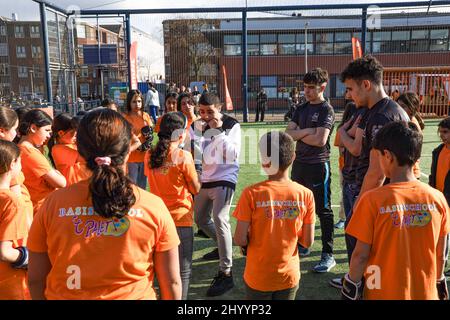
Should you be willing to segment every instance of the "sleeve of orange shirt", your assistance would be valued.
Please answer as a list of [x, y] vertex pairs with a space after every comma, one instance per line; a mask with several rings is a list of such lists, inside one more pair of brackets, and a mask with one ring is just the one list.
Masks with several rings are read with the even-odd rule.
[[161, 122], [163, 117], [162, 116], [158, 118], [154, 129], [154, 132], [157, 133], [159, 132]]
[[148, 164], [150, 159], [150, 151], [148, 151], [145, 153], [144, 160], [144, 174], [147, 178], [149, 175], [149, 171], [150, 169]]
[[46, 200], [37, 213], [34, 218], [31, 227], [29, 234], [28, 241], [28, 250], [38, 253], [43, 253], [48, 251], [47, 243], [47, 231], [44, 222], [44, 214], [47, 210], [47, 205], [48, 201]]
[[155, 251], [158, 252], [162, 252], [167, 251], [176, 247], [180, 244], [180, 242], [174, 221], [169, 212], [167, 208], [161, 199], [159, 199], [159, 203], [154, 203], [155, 211], [159, 214], [160, 220], [160, 224], [159, 235]]
[[13, 241], [27, 238], [28, 226], [25, 219], [24, 220], [25, 215], [19, 214], [19, 201], [11, 197], [7, 198], [6, 197], [2, 199], [2, 206], [0, 209], [0, 241]]
[[377, 213], [377, 209], [373, 207], [370, 198], [375, 196], [372, 192], [368, 192], [362, 195], [360, 200], [356, 206], [348, 226], [345, 231], [348, 234], [367, 244], [372, 244], [373, 242], [374, 228], [375, 220]]
[[237, 206], [234, 212], [233, 211], [233, 216], [238, 220], [246, 222], [251, 222], [252, 220], [252, 215], [255, 209], [253, 203], [253, 198], [250, 189], [246, 188], [242, 193]]

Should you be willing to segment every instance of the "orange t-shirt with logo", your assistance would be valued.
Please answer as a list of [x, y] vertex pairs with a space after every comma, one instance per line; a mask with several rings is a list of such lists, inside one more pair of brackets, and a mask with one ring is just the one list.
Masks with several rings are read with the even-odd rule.
[[366, 280], [370, 278], [374, 270], [373, 266], [377, 266], [380, 273], [380, 286], [371, 287], [366, 285], [364, 292], [364, 299], [371, 300], [420, 300], [437, 299], [436, 281], [437, 277], [436, 251], [439, 238], [450, 232], [450, 212], [445, 198], [442, 193], [419, 181], [392, 183], [363, 194], [355, 209], [350, 222], [346, 229], [346, 233], [371, 246], [369, 258], [365, 275]]
[[[0, 189], [0, 241], [13, 241], [13, 248], [26, 245], [28, 232], [27, 215], [21, 208], [20, 201], [14, 193], [7, 189]], [[27, 283], [27, 274], [25, 270], [21, 269], [14, 269], [9, 262], [0, 261], [0, 300], [19, 300], [30, 299]]]
[[162, 118], [164, 115], [160, 117], [157, 119], [157, 120], [154, 130], [155, 133], [158, 133], [160, 128], [160, 123], [161, 125]]
[[[154, 265], [154, 252], [163, 252], [178, 247], [179, 240], [173, 220], [161, 199], [133, 185], [136, 202], [124, 217], [106, 219], [95, 214], [89, 194], [89, 182], [85, 180], [66, 188], [58, 190], [48, 197], [34, 219], [29, 235], [28, 247], [30, 251], [37, 253], [47, 253], [52, 267], [47, 277], [45, 293], [46, 298], [51, 300], [64, 299], [68, 300], [115, 299], [156, 299], [153, 283], [155, 274]], [[71, 280], [77, 277], [79, 281]]]
[[177, 227], [192, 227], [193, 223], [193, 197], [188, 188], [188, 185], [197, 175], [191, 153], [178, 149], [168, 153], [168, 159], [171, 159], [161, 167], [156, 169], [151, 169], [149, 165], [149, 161], [151, 154], [149, 150], [145, 157], [145, 174], [148, 178], [150, 188], [150, 192], [162, 198], [172, 216]]
[[254, 290], [265, 291], [278, 291], [295, 287], [300, 281], [300, 264], [297, 247], [298, 237], [304, 224], [315, 224], [315, 205], [312, 191], [292, 181], [286, 182], [264, 181], [244, 189], [233, 215], [236, 219], [241, 221], [250, 222], [249, 239], [244, 277], [246, 284]]
[[444, 146], [439, 155], [438, 159], [436, 175], [436, 189], [442, 192], [444, 191], [445, 181], [445, 179], [450, 169], [450, 148]]
[[24, 183], [28, 190], [33, 204], [33, 212], [36, 214], [40, 206], [47, 196], [56, 189], [50, 186], [45, 180], [43, 176], [53, 170], [53, 169], [46, 157], [36, 148], [21, 144], [19, 144], [21, 152], [21, 157], [22, 171], [25, 177]]
[[[150, 117], [148, 113], [144, 112], [142, 116], [126, 113], [122, 114], [125, 118], [132, 126], [132, 131], [140, 140], [142, 144], [145, 140], [141, 133], [141, 129], [145, 126], [152, 126], [152, 122]], [[145, 153], [137, 150], [130, 154], [128, 162], [131, 163], [139, 163], [144, 161]]]
[[30, 194], [27, 188], [24, 184], [25, 179], [24, 175], [21, 171], [17, 177], [13, 178], [11, 181], [10, 186], [12, 187], [18, 185], [20, 186], [21, 192], [21, 202], [27, 215], [28, 227], [30, 227], [33, 219], [34, 214], [33, 213], [33, 203], [32, 203]]
[[76, 145], [70, 144], [56, 144], [52, 149], [52, 156], [55, 163], [56, 168], [65, 177], [67, 182], [67, 186], [69, 186], [80, 181], [87, 179], [93, 174], [87, 167], [86, 161], [79, 155]]

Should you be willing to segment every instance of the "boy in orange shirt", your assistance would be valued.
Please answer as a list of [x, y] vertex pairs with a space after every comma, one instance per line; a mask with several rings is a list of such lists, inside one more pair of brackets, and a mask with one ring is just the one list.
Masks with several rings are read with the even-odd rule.
[[445, 237], [450, 231], [450, 212], [443, 194], [416, 179], [412, 168], [420, 156], [423, 138], [414, 123], [392, 122], [380, 129], [375, 138], [373, 148], [379, 153], [380, 165], [384, 175], [390, 179], [390, 184], [368, 191], [362, 195], [355, 208], [351, 221], [347, 227], [346, 232], [358, 240], [352, 255], [349, 272], [344, 278], [342, 293], [344, 299], [359, 299], [363, 290], [363, 298], [369, 300], [391, 299], [400, 300], [409, 300], [448, 299], [448, 292], [445, 277], [443, 273], [444, 265]]
[[29, 295], [28, 288], [26, 284], [26, 270], [28, 262], [28, 251], [25, 246], [28, 233], [27, 216], [19, 199], [10, 189], [11, 180], [19, 174], [21, 169], [20, 152], [18, 147], [13, 143], [9, 141], [0, 140], [0, 246], [0, 300], [20, 300], [29, 299]]
[[242, 194], [233, 216], [238, 220], [234, 237], [235, 244], [245, 248], [247, 259], [244, 275], [244, 280], [246, 288], [246, 296], [248, 300], [294, 300], [299, 286], [300, 274], [298, 250], [298, 243], [307, 248], [312, 245], [314, 238], [315, 208], [314, 197], [312, 191], [289, 179], [289, 168], [295, 158], [294, 143], [291, 137], [285, 133], [272, 131], [266, 134], [260, 139], [260, 149], [262, 160], [262, 166], [268, 175], [268, 180], [253, 185], [245, 189]]

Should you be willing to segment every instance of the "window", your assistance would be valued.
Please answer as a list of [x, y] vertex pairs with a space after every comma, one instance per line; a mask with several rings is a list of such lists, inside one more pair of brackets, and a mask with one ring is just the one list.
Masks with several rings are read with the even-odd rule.
[[39, 46], [32, 46], [32, 58], [34, 58], [38, 59], [42, 58], [41, 47]]
[[82, 67], [81, 70], [81, 77], [85, 78], [88, 77], [89, 70], [88, 67]]
[[31, 38], [39, 38], [40, 36], [40, 27], [38, 26], [31, 26], [30, 33]]
[[348, 54], [352, 53], [352, 33], [350, 32], [338, 32], [336, 33], [335, 34], [335, 38], [334, 53], [337, 54]]
[[33, 74], [34, 78], [42, 78], [43, 76], [43, 71], [41, 67], [39, 66], [33, 66]]
[[80, 96], [83, 97], [88, 97], [89, 95], [89, 84], [80, 84]]
[[430, 51], [443, 51], [448, 50], [448, 29], [438, 29], [434, 30], [430, 30]]
[[84, 25], [82, 25], [78, 24], [76, 28], [77, 38], [84, 38], [82, 39], [86, 38], [86, 30]]
[[372, 52], [375, 53], [382, 53], [391, 52], [391, 31], [376, 31], [378, 32], [373, 32], [373, 45]]
[[241, 35], [225, 35], [224, 38], [224, 55], [229, 56], [240, 55], [242, 54], [241, 47]]
[[345, 97], [346, 89], [346, 88], [345, 84], [341, 82], [339, 76], [336, 76], [336, 84], [335, 97], [337, 98], [341, 98]]
[[276, 76], [261, 76], [260, 79], [260, 87], [265, 89], [268, 98], [277, 98], [277, 87], [278, 81]]
[[16, 46], [16, 57], [19, 58], [26, 58], [26, 50], [24, 46]]
[[79, 45], [77, 46], [78, 50], [78, 57], [82, 59], [84, 57], [83, 46], [84, 45]]
[[398, 53], [404, 53], [409, 51], [409, 49], [410, 31], [393, 31], [392, 34], [392, 41], [390, 49], [391, 49], [391, 52]]
[[18, 77], [21, 78], [27, 78], [28, 76], [28, 68], [25, 66], [19, 66], [18, 69]]
[[8, 56], [8, 45], [5, 43], [0, 43], [0, 57], [3, 57]]
[[409, 51], [412, 52], [424, 52], [429, 51], [429, 47], [428, 49], [429, 43], [429, 30], [412, 30]]
[[0, 28], [0, 36], [6, 36], [7, 34], [7, 30], [5, 25], [1, 25]]
[[[298, 55], [302, 55], [305, 54], [305, 36], [304, 32], [296, 35], [296, 51]], [[307, 33], [307, 46], [308, 54], [312, 54], [314, 46], [313, 45], [313, 34], [311, 33]]]
[[18, 38], [24, 38], [24, 27], [22, 26], [15, 26], [15, 37]]
[[260, 54], [263, 55], [276, 55], [277, 53], [277, 35], [275, 34], [261, 34], [260, 37]]
[[29, 89], [29, 87], [28, 86], [20, 85], [19, 86], [19, 94], [22, 95], [26, 94], [30, 92]]
[[7, 64], [0, 64], [0, 75], [5, 76], [9, 75], [9, 65]]
[[279, 34], [278, 37], [278, 43], [279, 41], [278, 50], [278, 54], [283, 55], [295, 55], [296, 53], [296, 38], [295, 34]]
[[329, 55], [333, 54], [333, 33], [318, 33], [314, 36], [316, 36], [316, 53], [319, 54], [324, 54]]

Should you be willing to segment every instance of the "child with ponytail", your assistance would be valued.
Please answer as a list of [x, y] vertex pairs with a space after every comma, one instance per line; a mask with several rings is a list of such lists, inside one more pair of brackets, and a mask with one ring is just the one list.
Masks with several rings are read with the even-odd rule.
[[44, 112], [38, 109], [33, 109], [24, 115], [19, 125], [19, 131], [21, 138], [19, 142], [19, 146], [21, 150], [22, 170], [25, 177], [24, 183], [28, 190], [33, 204], [34, 214], [36, 214], [46, 197], [52, 192], [58, 188], [62, 188], [66, 186], [66, 179], [61, 173], [53, 168], [45, 156], [40, 150], [50, 138], [51, 132], [52, 119]]
[[86, 160], [88, 169], [92, 172], [90, 179], [81, 181], [64, 189], [58, 190], [48, 197], [33, 221], [29, 236], [30, 261], [29, 266], [29, 283], [32, 299], [80, 299], [84, 300], [99, 299], [129, 299], [133, 300], [156, 299], [153, 283], [155, 273], [158, 279], [162, 299], [180, 299], [181, 295], [178, 255], [179, 241], [174, 223], [166, 207], [160, 198], [134, 185], [125, 174], [132, 134], [131, 126], [122, 115], [110, 109], [102, 108], [90, 112], [81, 120], [77, 133], [77, 145], [80, 155]]
[[26, 282], [26, 269], [28, 262], [28, 251], [26, 247], [26, 241], [28, 233], [27, 218], [26, 213], [22, 209], [19, 198], [10, 189], [11, 182], [21, 171], [20, 149], [13, 143], [5, 140], [0, 140], [0, 300], [20, 300], [29, 299], [29, 294]]
[[178, 248], [182, 286], [182, 299], [186, 300], [187, 298], [192, 266], [193, 244], [194, 237], [193, 232], [193, 195], [198, 194], [201, 187], [195, 168], [191, 153], [181, 149], [178, 147], [185, 141], [188, 121], [187, 117], [181, 112], [173, 112], [165, 114], [161, 119], [160, 130], [158, 134], [159, 140], [155, 147], [146, 154], [145, 161], [146, 165], [145, 170], [152, 193], [162, 198], [170, 212], [177, 228], [177, 232], [181, 242]]
[[76, 132], [80, 119], [79, 117], [73, 117], [66, 113], [62, 113], [54, 118], [52, 126], [52, 137], [48, 144], [49, 152], [49, 156], [54, 165], [64, 176], [67, 182], [67, 186], [88, 178], [90, 174], [86, 166], [86, 162], [79, 154], [76, 145]]

